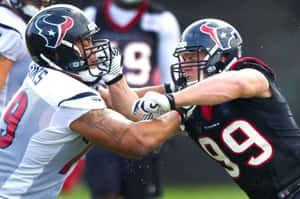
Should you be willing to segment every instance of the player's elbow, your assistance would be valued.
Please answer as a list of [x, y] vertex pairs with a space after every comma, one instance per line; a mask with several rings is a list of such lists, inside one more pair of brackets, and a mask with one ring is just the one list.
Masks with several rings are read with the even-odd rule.
[[135, 159], [140, 158], [144, 156], [150, 152], [152, 148], [148, 146], [143, 142], [144, 143], [135, 143], [135, 145], [133, 145], [127, 150], [123, 150], [119, 151], [119, 154], [124, 157], [126, 158]]
[[147, 134], [145, 131], [145, 129], [141, 129], [140, 127], [136, 126], [132, 128], [130, 134], [130, 140], [131, 141], [127, 142], [131, 144], [126, 147], [128, 149], [124, 155], [128, 158], [138, 158], [142, 157], [146, 155], [159, 145], [159, 141], [154, 138], [151, 136], [147, 136]]
[[137, 140], [137, 141], [139, 147], [137, 149], [135, 153], [136, 157], [137, 158], [138, 158], [142, 157], [146, 155], [152, 151], [157, 147], [157, 142], [154, 141], [156, 140], [149, 138], [151, 139], [147, 138], [145, 139], [141, 139]]
[[253, 69], [248, 69], [247, 71], [245, 68], [239, 77], [240, 78], [236, 78], [236, 85], [239, 95], [239, 97], [246, 98], [258, 96], [261, 93], [269, 89], [269, 83], [265, 76], [260, 72]]

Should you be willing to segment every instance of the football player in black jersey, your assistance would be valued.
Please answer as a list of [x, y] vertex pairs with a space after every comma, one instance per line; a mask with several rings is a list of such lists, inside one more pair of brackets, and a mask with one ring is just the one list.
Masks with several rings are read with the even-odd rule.
[[158, 115], [173, 109], [179, 109], [183, 117], [182, 122], [187, 133], [210, 157], [220, 163], [233, 179], [245, 192], [252, 199], [273, 199], [277, 198], [300, 199], [300, 132], [286, 100], [278, 87], [274, 73], [271, 68], [258, 59], [250, 57], [241, 57], [242, 38], [236, 29], [228, 23], [218, 19], [203, 19], [193, 23], [186, 28], [182, 35], [181, 41], [175, 51], [175, 55], [178, 59], [178, 63], [171, 65], [171, 71], [174, 82], [180, 90], [173, 93], [169, 86], [156, 88], [156, 92], [148, 92], [133, 105], [133, 113], [138, 109], [147, 114]]
[[[124, 76], [127, 82], [130, 86], [135, 88], [160, 84], [162, 82], [169, 82], [171, 78], [169, 67], [175, 60], [172, 54], [175, 47], [180, 38], [180, 30], [177, 20], [173, 14], [160, 5], [148, 0], [107, 0], [99, 2], [94, 6], [89, 6], [84, 10], [88, 17], [101, 27], [101, 31], [96, 37], [109, 39], [112, 45], [119, 48], [123, 56], [122, 64], [124, 69]], [[108, 150], [98, 147], [93, 147], [86, 156], [86, 165], [85, 174], [91, 193], [93, 199], [99, 198], [104, 199], [115, 199], [122, 196], [126, 199], [139, 199], [155, 197], [161, 195], [160, 160], [158, 150], [138, 160], [127, 159], [116, 154]]]

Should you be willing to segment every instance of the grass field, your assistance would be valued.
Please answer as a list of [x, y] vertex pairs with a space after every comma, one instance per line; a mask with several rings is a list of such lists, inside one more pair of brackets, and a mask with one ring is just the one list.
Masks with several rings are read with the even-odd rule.
[[[249, 199], [238, 187], [231, 185], [212, 185], [210, 186], [206, 185], [198, 186], [192, 185], [194, 186], [165, 186], [163, 195], [160, 199], [221, 199], [219, 198], [226, 199]], [[80, 183], [72, 194], [61, 194], [57, 199], [90, 199], [88, 190], [86, 186]]]

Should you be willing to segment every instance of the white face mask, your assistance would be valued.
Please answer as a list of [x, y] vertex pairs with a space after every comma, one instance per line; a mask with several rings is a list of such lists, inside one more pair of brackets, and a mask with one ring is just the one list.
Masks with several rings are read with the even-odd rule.
[[91, 76], [88, 70], [84, 71], [82, 71], [78, 73], [78, 75], [81, 79], [82, 81], [87, 82], [93, 82], [97, 80], [97, 77]]
[[[84, 71], [79, 72], [76, 74], [75, 75], [79, 77], [82, 81], [89, 83], [93, 83], [94, 82], [101, 77], [107, 74], [108, 73], [103, 71], [107, 71], [107, 66], [103, 64], [99, 64], [98, 66], [94, 68], [90, 68]], [[73, 72], [72, 74], [74, 74]]]

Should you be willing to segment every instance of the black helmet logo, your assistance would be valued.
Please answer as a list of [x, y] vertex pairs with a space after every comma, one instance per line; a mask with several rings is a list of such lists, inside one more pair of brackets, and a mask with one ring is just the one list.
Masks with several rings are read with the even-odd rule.
[[67, 32], [73, 25], [73, 21], [70, 17], [66, 16], [59, 16], [47, 14], [42, 16], [36, 21], [35, 25], [39, 32], [38, 34], [45, 39], [46, 43], [46, 45], [44, 46], [51, 48], [55, 48], [59, 46], [62, 42]]
[[211, 23], [207, 23], [200, 26], [200, 31], [210, 36], [210, 37], [218, 46], [220, 48], [224, 50], [231, 48], [230, 43], [231, 40], [234, 39], [233, 30], [234, 29], [228, 26], [223, 27], [219, 27], [215, 24]]

